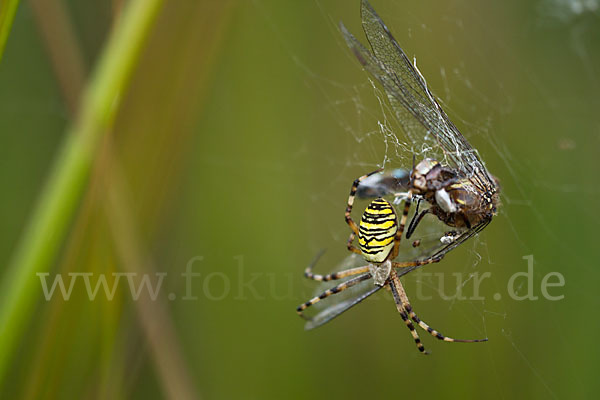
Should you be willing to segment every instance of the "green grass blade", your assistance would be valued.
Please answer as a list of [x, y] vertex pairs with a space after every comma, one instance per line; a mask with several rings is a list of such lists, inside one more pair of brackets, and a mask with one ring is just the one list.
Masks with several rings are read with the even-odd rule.
[[3, 55], [5, 46], [11, 29], [15, 14], [19, 4], [19, 0], [8, 0], [0, 2], [0, 61]]
[[115, 27], [83, 97], [80, 113], [66, 135], [65, 142], [57, 158], [28, 226], [2, 281], [0, 309], [0, 381], [4, 378], [9, 365], [12, 351], [18, 346], [18, 340], [32, 315], [35, 304], [42, 292], [36, 273], [49, 271], [86, 185], [91, 165], [102, 136], [108, 129], [116, 113], [119, 96], [126, 88], [144, 43], [147, 38], [163, 0], [135, 0], [129, 3]]

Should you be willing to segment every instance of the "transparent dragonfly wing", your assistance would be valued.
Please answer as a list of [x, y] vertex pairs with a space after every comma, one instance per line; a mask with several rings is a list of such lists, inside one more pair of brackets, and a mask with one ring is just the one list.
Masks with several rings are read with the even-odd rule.
[[409, 188], [410, 172], [409, 170], [397, 168], [381, 173], [374, 174], [361, 181], [357, 189], [356, 196], [360, 199], [374, 199], [378, 197], [394, 196], [395, 195], [402, 192], [407, 192]]
[[364, 68], [383, 86], [398, 122], [415, 145], [422, 144], [423, 148], [428, 147], [427, 138], [433, 138], [433, 144], [441, 148], [447, 164], [461, 171], [467, 176], [473, 176], [487, 187], [494, 184], [477, 153], [449, 119], [428, 88], [425, 80], [408, 58], [384, 23], [367, 1], [362, 0], [361, 9], [363, 28], [373, 53], [368, 50], [340, 23], [340, 28], [348, 45]]
[[[414, 235], [409, 241], [405, 240], [401, 247], [399, 254], [395, 261], [401, 262], [406, 261], [422, 260], [430, 258], [441, 258], [460, 245], [483, 230], [490, 221], [485, 221], [473, 227], [448, 230], [448, 227], [439, 221], [429, 220], [428, 223], [421, 224]], [[408, 273], [415, 269], [411, 267], [398, 270], [400, 276]], [[413, 248], [413, 243], [418, 241], [419, 245]]]

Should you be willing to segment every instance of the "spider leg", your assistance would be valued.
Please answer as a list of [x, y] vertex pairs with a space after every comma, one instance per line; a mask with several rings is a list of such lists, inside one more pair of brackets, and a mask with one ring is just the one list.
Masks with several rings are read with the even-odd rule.
[[345, 212], [345, 220], [354, 234], [358, 236], [358, 227], [351, 217], [351, 213], [356, 193], [358, 187], [361, 181], [374, 174], [379, 172], [383, 170], [383, 168], [381, 168], [368, 174], [362, 176], [356, 179], [353, 183], [348, 200], [347, 206]]
[[401, 262], [392, 262], [392, 267], [395, 268], [420, 267], [419, 266], [440, 262], [445, 254], [438, 254], [440, 255], [435, 255], [428, 258], [427, 259], [411, 261]]
[[324, 252], [325, 251], [321, 251], [316, 257], [314, 261], [306, 268], [304, 272], [304, 276], [309, 279], [319, 281], [326, 281], [335, 280], [350, 276], [355, 275], [362, 273], [369, 272], [369, 267], [365, 266], [347, 269], [342, 271], [340, 271], [325, 275], [313, 274], [312, 269], [316, 264]]
[[399, 225], [394, 238], [394, 246], [390, 254], [389, 260], [395, 259], [398, 255], [402, 236], [406, 223], [412, 200], [411, 199], [411, 194], [409, 191], [409, 197], [405, 200], [403, 212], [400, 221]]
[[371, 278], [371, 273], [366, 273], [339, 284], [315, 297], [304, 303], [298, 306], [296, 311], [300, 316], [304, 318], [303, 311], [323, 299], [330, 296], [341, 292], [361, 282]]
[[348, 250], [354, 253], [358, 254], [362, 254], [362, 251], [354, 246], [353, 243], [355, 236], [354, 232], [351, 232], [351, 233], [347, 242], [347, 246]]
[[392, 279], [390, 279], [389, 283], [396, 306], [397, 309], [401, 317], [410, 331], [413, 338], [419, 351], [424, 354], [429, 354], [426, 351], [414, 326], [410, 319], [409, 319], [406, 311], [402, 303], [402, 300], [400, 295], [400, 291], [398, 288], [399, 280], [394, 270], [392, 270], [391, 275]]
[[456, 339], [442, 335], [441, 333], [433, 329], [418, 317], [413, 310], [402, 284], [396, 274], [394, 272], [391, 276], [392, 289], [393, 287], [395, 291], [394, 294], [395, 300], [397, 295], [402, 307], [414, 322], [433, 336], [440, 340], [448, 342], [463, 342], [467, 343], [478, 342], [483, 342], [488, 340], [487, 338], [483, 339], [472, 339], [468, 340], [462, 339]]

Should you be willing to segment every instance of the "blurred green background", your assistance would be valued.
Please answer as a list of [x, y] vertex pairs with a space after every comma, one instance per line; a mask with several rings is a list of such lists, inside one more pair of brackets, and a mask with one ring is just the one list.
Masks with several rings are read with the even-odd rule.
[[[329, 249], [319, 268], [323, 272], [344, 258], [348, 229], [341, 218], [352, 180], [378, 167], [410, 167], [411, 156], [382, 134], [377, 122], [386, 120], [381, 93], [374, 89], [342, 40], [338, 27], [340, 19], [363, 43], [358, 0], [255, 1], [207, 1], [166, 1], [149, 27], [128, 84], [113, 105], [113, 117], [94, 150], [94, 159], [63, 236], [57, 229], [58, 251], [44, 268], [49, 286], [59, 273], [67, 284], [78, 273], [69, 300], [56, 293], [46, 301], [38, 274], [26, 277], [36, 289], [25, 294], [34, 308], [14, 311], [24, 318], [22, 326], [2, 326], [16, 335], [4, 355], [1, 398], [199, 398], [212, 399], [421, 397], [426, 398], [597, 398], [600, 387], [597, 374], [600, 351], [596, 341], [599, 273], [597, 253], [600, 157], [600, 4], [597, 0], [475, 1], [371, 1], [410, 57], [417, 57], [419, 68], [453, 120], [500, 179], [503, 192], [501, 213], [483, 233], [435, 264], [403, 278], [415, 310], [434, 327], [453, 337], [489, 337], [486, 344], [445, 344], [421, 332], [429, 357], [419, 354], [388, 293], [382, 293], [318, 330], [306, 332], [293, 309], [312, 295], [315, 287], [301, 273], [320, 248]], [[0, 182], [2, 191], [0, 256], [4, 288], [13, 285], [8, 269], [26, 230], [82, 103], [80, 96], [127, 1], [31, 1], [20, 3], [0, 66]], [[109, 301], [102, 290], [90, 301], [82, 278], [86, 272], [94, 287], [100, 275], [115, 283], [115, 273], [147, 275], [154, 286], [162, 279], [156, 300], [144, 294], [134, 301], [125, 276]], [[513, 273], [526, 271], [529, 255], [533, 256], [532, 286], [536, 301], [511, 299], [506, 288]], [[541, 295], [541, 281], [552, 271], [564, 275], [565, 286], [549, 288], [550, 295], [565, 297], [551, 302]], [[480, 286], [481, 300], [473, 299], [474, 274], [491, 274]], [[517, 279], [517, 294], [527, 294], [526, 280]], [[467, 299], [446, 299], [461, 286]], [[182, 275], [188, 267], [199, 275], [187, 281]], [[461, 273], [466, 282], [457, 284], [452, 273]], [[417, 287], [431, 300], [418, 300]]]

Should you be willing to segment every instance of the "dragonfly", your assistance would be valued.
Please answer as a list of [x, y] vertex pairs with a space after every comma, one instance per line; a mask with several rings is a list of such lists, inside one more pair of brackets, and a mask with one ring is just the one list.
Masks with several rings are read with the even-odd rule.
[[[394, 172], [382, 176], [378, 170], [360, 177], [353, 182], [345, 211], [345, 219], [351, 230], [347, 245], [352, 254], [341, 270], [325, 275], [315, 274], [312, 270], [319, 257], [305, 271], [305, 278], [318, 281], [341, 281], [338, 285], [328, 289], [297, 307], [298, 314], [307, 319], [305, 329], [312, 329], [325, 324], [385, 287], [391, 292], [398, 312], [410, 331], [419, 351], [427, 354], [415, 328], [415, 324], [440, 340], [451, 342], [482, 342], [488, 339], [453, 339], [432, 328], [416, 315], [399, 278], [418, 267], [440, 261], [450, 251], [483, 230], [497, 213], [500, 190], [498, 180], [488, 172], [479, 155], [451, 121], [427, 86], [426, 81], [417, 68], [410, 61], [385, 24], [367, 0], [361, 0], [362, 26], [370, 47], [370, 51], [340, 23], [340, 30], [347, 44], [365, 70], [382, 86], [398, 123], [415, 144], [427, 141], [439, 151], [442, 159], [426, 158], [415, 164], [414, 156], [411, 171], [399, 169], [395, 179]], [[427, 215], [432, 215], [450, 230], [437, 238], [438, 247], [426, 256], [398, 262], [402, 236], [408, 239], [415, 233]], [[358, 225], [350, 216], [357, 191], [359, 197], [379, 196], [367, 206]], [[335, 296], [315, 315], [307, 318], [303, 311], [331, 296]], [[402, 213], [397, 213], [393, 205], [381, 196], [392, 194], [404, 202]], [[409, 224], [408, 217], [414, 201], [417, 207]], [[393, 193], [398, 189], [407, 189], [403, 194]], [[414, 247], [422, 246], [420, 239], [413, 243]], [[429, 205], [423, 210], [419, 210], [421, 204]], [[353, 245], [357, 237], [358, 248]]]

